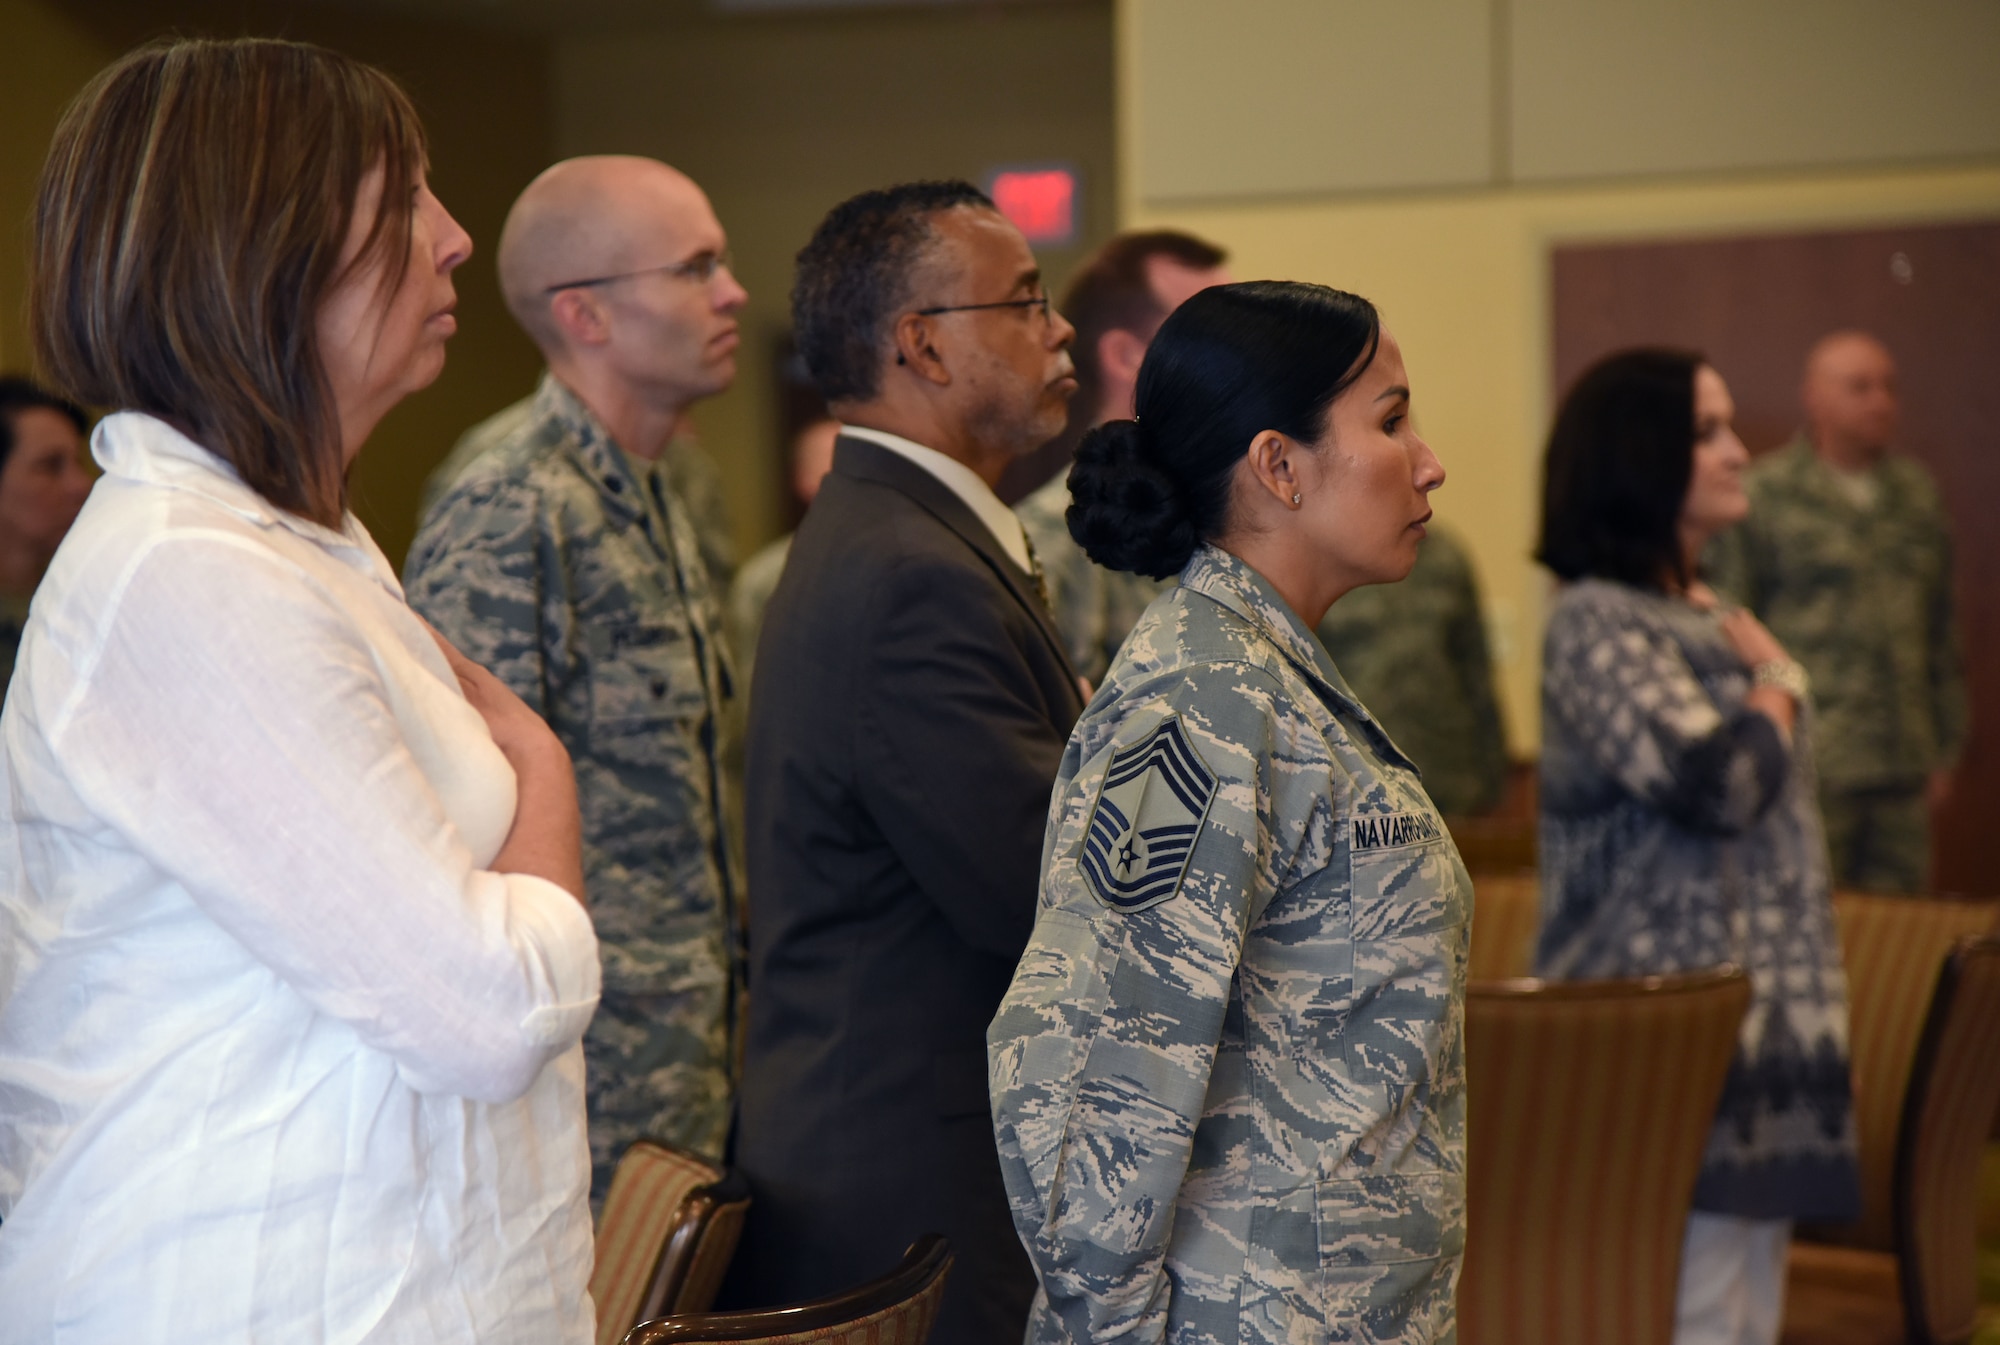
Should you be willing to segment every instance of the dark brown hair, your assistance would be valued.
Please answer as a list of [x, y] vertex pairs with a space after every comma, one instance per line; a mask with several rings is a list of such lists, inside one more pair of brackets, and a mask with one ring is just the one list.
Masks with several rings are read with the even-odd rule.
[[1151, 342], [1136, 380], [1134, 419], [1107, 421], [1084, 436], [1068, 477], [1072, 500], [1065, 517], [1071, 536], [1100, 566], [1162, 578], [1180, 571], [1201, 543], [1215, 540], [1228, 524], [1234, 472], [1258, 434], [1273, 429], [1307, 445], [1323, 439], [1331, 406], [1372, 364], [1380, 344], [1380, 316], [1368, 300], [1349, 293], [1302, 282], [1256, 281], [1204, 288], [1168, 316]]
[[1168, 313], [1152, 286], [1147, 263], [1158, 256], [1194, 270], [1213, 270], [1228, 260], [1225, 250], [1184, 232], [1166, 229], [1121, 233], [1105, 243], [1072, 277], [1061, 302], [1061, 311], [1077, 331], [1071, 351], [1079, 387], [1071, 405], [1082, 414], [1094, 413], [1102, 382], [1097, 349], [1100, 336], [1114, 330], [1127, 330], [1149, 341]]
[[277, 40], [171, 41], [138, 48], [98, 74], [68, 108], [56, 132], [39, 184], [32, 226], [29, 308], [34, 350], [48, 381], [80, 403], [148, 412], [172, 423], [232, 464], [245, 483], [279, 508], [328, 526], [340, 526], [346, 497], [340, 427], [317, 341], [319, 308], [348, 273], [339, 266], [362, 180], [378, 162], [385, 171], [381, 204], [350, 270], [357, 273], [381, 258], [384, 288], [394, 289], [407, 266], [414, 188], [426, 156], [422, 128], [405, 93], [384, 73], [324, 48]]
[[1535, 557], [1564, 581], [1596, 576], [1646, 590], [1663, 590], [1670, 579], [1684, 586], [1690, 581], [1677, 526], [1692, 477], [1696, 430], [1694, 377], [1706, 361], [1699, 353], [1661, 348], [1637, 348], [1608, 355], [1585, 371], [1562, 400], [1545, 454], [1542, 526]]

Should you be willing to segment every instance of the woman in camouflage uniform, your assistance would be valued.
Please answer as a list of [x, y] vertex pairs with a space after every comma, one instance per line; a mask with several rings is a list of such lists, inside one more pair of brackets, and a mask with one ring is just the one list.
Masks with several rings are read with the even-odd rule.
[[1675, 1341], [1747, 1345], [1778, 1340], [1790, 1220], [1849, 1218], [1859, 1203], [1848, 1069], [1845, 985], [1829, 902], [1826, 850], [1812, 785], [1804, 673], [1748, 611], [1723, 608], [1694, 572], [1703, 545], [1749, 512], [1742, 476], [1749, 457], [1730, 425], [1734, 410], [1722, 379], [1694, 354], [1642, 349], [1610, 357], [1583, 375], [1564, 402], [1549, 442], [1541, 558], [1566, 583], [1551, 609], [1544, 656], [1541, 851], [1544, 910], [1537, 957], [1542, 974], [1566, 978], [1636, 976], [1736, 963], [1748, 970], [1754, 990], [1696, 1191], [1682, 1266]]
[[1334, 600], [1357, 585], [1398, 581], [1411, 570], [1442, 468], [1410, 425], [1403, 359], [1367, 301], [1319, 286], [1266, 282], [1209, 288], [1166, 320], [1139, 374], [1136, 420], [1109, 423], [1084, 440], [1072, 476], [1071, 532], [1097, 562], [1181, 581], [1151, 604], [1071, 736], [1052, 798], [1036, 931], [988, 1037], [996, 1133], [1015, 1218], [1040, 1277], [1030, 1341], [1429, 1341], [1450, 1338], [1463, 1223], [1462, 997], [1471, 886], [1414, 769], [1350, 691], [1311, 630]]

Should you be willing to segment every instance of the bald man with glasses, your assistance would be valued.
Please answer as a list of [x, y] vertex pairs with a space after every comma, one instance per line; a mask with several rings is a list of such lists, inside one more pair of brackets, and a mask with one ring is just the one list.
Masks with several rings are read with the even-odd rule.
[[710, 573], [688, 505], [676, 490], [670, 448], [690, 406], [729, 387], [736, 373], [737, 315], [748, 297], [729, 269], [726, 236], [700, 187], [672, 168], [648, 159], [600, 155], [557, 163], [527, 187], [510, 212], [499, 244], [499, 276], [511, 312], [544, 354], [549, 369], [533, 399], [478, 427], [429, 504], [404, 575], [411, 605], [545, 716], [574, 759], [584, 824], [585, 875], [603, 956], [603, 998], [585, 1040], [594, 1199], [601, 1202], [618, 1157], [635, 1138], [655, 1137], [719, 1159], [729, 1127], [742, 983], [737, 914], [744, 888], [733, 850], [724, 775], [735, 674], [724, 646], [720, 579]]

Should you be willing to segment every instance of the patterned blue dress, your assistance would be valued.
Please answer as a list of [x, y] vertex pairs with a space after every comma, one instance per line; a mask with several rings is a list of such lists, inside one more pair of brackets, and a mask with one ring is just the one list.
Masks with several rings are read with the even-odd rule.
[[1564, 980], [1669, 973], [1730, 962], [1746, 968], [1754, 988], [1694, 1196], [1699, 1211], [1757, 1219], [1844, 1219], [1858, 1213], [1859, 1195], [1849, 1070], [1846, 984], [1831, 910], [1826, 847], [1814, 796], [1808, 712], [1789, 746], [1771, 719], [1743, 705], [1753, 680], [1721, 629], [1719, 617], [1674, 597], [1595, 579], [1569, 584], [1556, 598], [1545, 639], [1540, 807], [1543, 919], [1536, 955], [1539, 974]]

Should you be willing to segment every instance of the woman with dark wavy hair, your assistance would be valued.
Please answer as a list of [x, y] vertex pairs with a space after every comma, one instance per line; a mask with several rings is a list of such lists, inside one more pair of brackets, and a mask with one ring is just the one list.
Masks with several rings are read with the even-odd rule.
[[1285, 1342], [1312, 1339], [1444, 1340], [1451, 1335], [1464, 1212], [1463, 990], [1471, 889], [1458, 855], [1412, 766], [1348, 689], [1312, 630], [1343, 593], [1410, 573], [1443, 469], [1409, 422], [1410, 393], [1400, 350], [1365, 299], [1316, 285], [1260, 282], [1208, 288], [1168, 317], [1141, 365], [1134, 420], [1108, 423], [1084, 439], [1071, 475], [1070, 531], [1096, 562], [1181, 582], [1151, 604], [1073, 732], [1053, 792], [1035, 934], [988, 1036], [994, 1117], [1013, 1213], [1041, 1280], [1028, 1337], [1035, 1341]]
[[1540, 558], [1563, 583], [1549, 615], [1543, 662], [1543, 743], [1540, 769], [1542, 920], [1536, 961], [1541, 974], [1566, 979], [1671, 973], [1733, 962], [1748, 971], [1754, 991], [1697, 1185], [1682, 1261], [1676, 1332], [1679, 1345], [1771, 1345], [1778, 1339], [1791, 1220], [1850, 1218], [1859, 1206], [1849, 1077], [1845, 985], [1830, 908], [1827, 857], [1811, 776], [1808, 689], [1803, 671], [1750, 612], [1722, 606], [1696, 572], [1706, 542], [1747, 517], [1746, 451], [1732, 427], [1733, 404], [1722, 377], [1694, 353], [1642, 348], [1609, 356], [1584, 373], [1563, 401], [1548, 443]]
[[102, 475], [49, 569], [25, 632], [0, 732], [0, 1338], [36, 1339], [589, 1342], [591, 1238], [579, 1040], [599, 993], [596, 941], [583, 905], [575, 784], [563, 748], [529, 708], [434, 636], [408, 609], [392, 568], [346, 505], [346, 472], [384, 412], [437, 377], [455, 324], [452, 274], [471, 244], [427, 187], [424, 136], [406, 96], [382, 73], [318, 47], [250, 41], [169, 43], [136, 51], [95, 77], [62, 119], [43, 173], [34, 220], [31, 318], [37, 355], [53, 383], [78, 402], [113, 407], [92, 440]]

